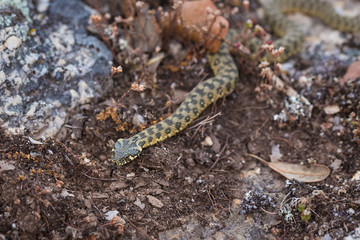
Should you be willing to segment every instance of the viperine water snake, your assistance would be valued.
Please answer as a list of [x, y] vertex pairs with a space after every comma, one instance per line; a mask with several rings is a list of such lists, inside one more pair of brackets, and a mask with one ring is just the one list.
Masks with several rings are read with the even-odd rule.
[[[181, 105], [174, 113], [164, 120], [154, 125], [127, 139], [118, 139], [114, 146], [112, 156], [112, 161], [118, 165], [123, 165], [133, 160], [141, 153], [143, 149], [166, 139], [181, 131], [189, 125], [202, 111], [219, 98], [229, 94], [233, 91], [238, 80], [238, 71], [235, 63], [230, 54], [228, 46], [223, 42], [219, 51], [215, 53], [208, 53], [207, 57], [214, 74], [214, 77], [207, 79], [196, 86], [188, 95]], [[297, 24], [288, 20], [282, 13], [300, 12], [319, 18], [331, 27], [344, 32], [360, 33], [360, 21], [355, 19], [338, 15], [333, 8], [328, 2], [319, 0], [272, 0], [264, 4], [265, 14], [265, 21], [271, 25], [275, 33], [282, 38], [274, 42], [274, 46], [277, 48], [281, 46], [285, 47], [285, 52], [281, 55], [279, 60], [283, 61], [301, 50], [304, 35]]]

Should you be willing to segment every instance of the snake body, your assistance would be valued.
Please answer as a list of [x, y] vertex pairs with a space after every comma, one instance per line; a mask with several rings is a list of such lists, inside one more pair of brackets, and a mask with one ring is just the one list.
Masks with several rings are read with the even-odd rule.
[[[207, 56], [209, 63], [214, 73], [214, 77], [207, 79], [196, 86], [188, 95], [184, 101], [174, 113], [164, 120], [154, 125], [127, 139], [118, 139], [112, 151], [112, 161], [119, 165], [123, 165], [133, 160], [141, 153], [143, 149], [155, 144], [168, 138], [183, 130], [205, 109], [216, 100], [232, 92], [238, 80], [238, 71], [235, 63], [231, 56], [227, 45], [223, 43], [218, 52], [212, 54], [208, 52]], [[360, 33], [360, 23], [356, 19], [344, 17], [337, 14], [328, 2], [317, 0], [273, 0], [263, 4], [266, 13], [265, 19], [272, 27], [275, 33], [282, 38], [274, 42], [275, 47], [284, 46], [286, 50], [280, 57], [279, 61], [283, 61], [301, 50], [304, 35], [297, 24], [288, 20], [282, 13], [300, 12], [320, 18], [327, 24], [334, 28], [347, 32]]]

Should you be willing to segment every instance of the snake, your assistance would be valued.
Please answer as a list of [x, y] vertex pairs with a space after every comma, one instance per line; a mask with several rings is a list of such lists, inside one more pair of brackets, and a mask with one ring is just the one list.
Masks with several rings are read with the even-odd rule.
[[[137, 158], [144, 149], [173, 136], [184, 129], [206, 109], [210, 105], [218, 99], [230, 94], [235, 88], [236, 84], [239, 80], [237, 67], [235, 62], [230, 53], [230, 47], [224, 41], [217, 52], [213, 53], [207, 53], [207, 58], [214, 75], [213, 77], [201, 82], [189, 93], [181, 104], [169, 117], [142, 131], [129, 138], [117, 140], [112, 150], [111, 160], [118, 165], [123, 165], [128, 163]], [[298, 24], [289, 20], [284, 14], [296, 12], [300, 12], [312, 16], [320, 18], [326, 24], [333, 28], [343, 32], [360, 33], [360, 21], [354, 18], [345, 17], [336, 13], [331, 4], [325, 1], [319, 0], [272, 0], [262, 4], [265, 11], [264, 19], [271, 27], [275, 34], [279, 36], [278, 40], [274, 41], [275, 48], [283, 46], [285, 50], [278, 61], [284, 61], [301, 50], [304, 39], [304, 34]], [[232, 34], [228, 34], [227, 38]]]

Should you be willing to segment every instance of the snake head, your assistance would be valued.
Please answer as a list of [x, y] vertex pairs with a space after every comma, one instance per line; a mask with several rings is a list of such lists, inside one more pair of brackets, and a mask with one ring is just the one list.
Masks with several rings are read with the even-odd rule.
[[135, 143], [137, 142], [131, 141], [131, 137], [130, 139], [118, 139], [114, 146], [113, 150], [112, 151], [112, 155], [111, 160], [118, 165], [123, 165], [128, 163], [133, 160], [139, 155], [142, 150], [142, 148]]

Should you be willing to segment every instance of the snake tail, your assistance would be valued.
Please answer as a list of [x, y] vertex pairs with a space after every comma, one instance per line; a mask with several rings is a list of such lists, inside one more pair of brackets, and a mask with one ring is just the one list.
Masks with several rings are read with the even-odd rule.
[[[339, 15], [328, 1], [320, 0], [274, 0], [265, 2], [263, 5], [265, 12], [264, 20], [270, 25], [276, 35], [281, 38], [274, 42], [275, 49], [281, 46], [285, 47], [285, 50], [278, 60], [280, 63], [286, 60], [290, 57], [296, 54], [301, 50], [304, 39], [304, 34], [299, 24], [286, 18], [285, 14], [298, 12], [321, 19], [325, 24], [342, 32], [360, 33], [360, 21], [357, 19]], [[270, 61], [273, 59], [270, 53], [265, 58]]]

